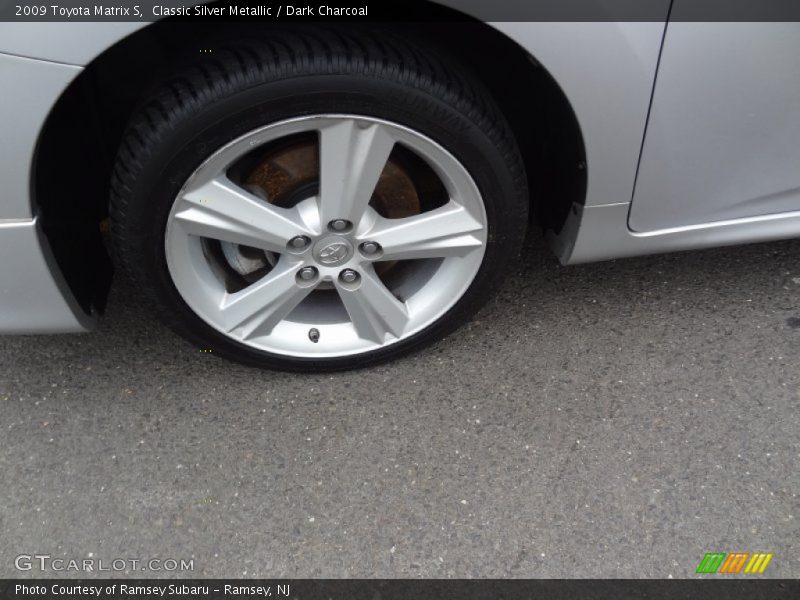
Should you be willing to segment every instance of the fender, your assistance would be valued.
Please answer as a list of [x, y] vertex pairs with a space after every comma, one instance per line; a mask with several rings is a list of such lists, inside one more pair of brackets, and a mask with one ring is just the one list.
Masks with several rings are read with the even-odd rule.
[[[669, 0], [652, 0], [648, 14], [662, 14], [664, 20], [625, 22], [597, 21], [551, 22], [490, 22], [486, 23], [513, 41], [548, 71], [561, 88], [572, 107], [583, 135], [588, 168], [586, 206], [614, 204], [631, 201], [636, 172], [665, 24]], [[31, 22], [0, 23], [0, 53], [84, 67], [116, 43], [150, 23], [136, 22]], [[468, 16], [480, 16], [486, 9], [485, 3], [474, 0], [439, 0], [436, 4], [455, 9]], [[207, 3], [195, 0], [186, 4], [198, 5]]]

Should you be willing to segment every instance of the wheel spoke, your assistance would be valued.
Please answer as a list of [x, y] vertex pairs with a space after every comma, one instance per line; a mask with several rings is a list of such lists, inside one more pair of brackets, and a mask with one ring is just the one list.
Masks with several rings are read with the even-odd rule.
[[440, 208], [417, 215], [400, 219], [391, 219], [379, 218], [371, 231], [363, 236], [379, 244], [383, 250], [380, 260], [396, 260], [464, 256], [470, 252], [482, 247], [483, 243], [480, 233], [484, 227], [462, 206], [452, 201]]
[[325, 224], [336, 219], [343, 219], [357, 225], [361, 219], [395, 143], [390, 130], [379, 123], [361, 124], [355, 120], [350, 119], [320, 129], [320, 204], [321, 222]]
[[296, 210], [285, 209], [272, 205], [232, 183], [228, 178], [219, 177], [185, 193], [179, 200], [180, 204], [173, 218], [190, 234], [254, 247], [276, 252], [284, 252], [289, 239], [300, 234], [313, 234], [302, 220]]
[[287, 316], [312, 290], [314, 286], [299, 286], [295, 277], [299, 266], [295, 261], [281, 260], [264, 278], [241, 291], [227, 295], [220, 306], [220, 314], [226, 330], [230, 332], [237, 332], [242, 339], [246, 339], [269, 334], [277, 324]]
[[340, 283], [336, 283], [339, 294], [359, 337], [381, 344], [385, 342], [386, 337], [389, 333], [397, 337], [401, 336], [409, 320], [409, 315], [405, 304], [394, 297], [378, 277], [373, 268], [369, 267], [361, 271], [360, 286], [356, 289], [348, 289]]

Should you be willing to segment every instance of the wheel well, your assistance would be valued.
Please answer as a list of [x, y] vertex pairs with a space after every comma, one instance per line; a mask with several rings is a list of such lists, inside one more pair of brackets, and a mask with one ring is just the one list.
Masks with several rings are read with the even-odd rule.
[[[35, 206], [58, 263], [74, 295], [85, 310], [102, 309], [111, 275], [107, 254], [98, 233], [98, 225], [107, 215], [110, 172], [125, 126], [141, 101], [181, 66], [197, 59], [199, 53], [257, 26], [262, 32], [264, 25], [214, 25], [166, 20], [152, 24], [117, 43], [91, 62], [62, 95], [47, 120], [41, 134], [34, 171], [33, 189]], [[559, 230], [574, 202], [584, 201], [587, 170], [581, 133], [571, 106], [556, 82], [527, 52], [500, 32], [479, 21], [471, 21], [456, 13], [458, 23], [434, 22], [390, 25], [395, 29], [405, 27], [409, 37], [425, 39], [473, 71], [491, 93], [513, 129], [526, 166], [534, 219], [544, 228]]]

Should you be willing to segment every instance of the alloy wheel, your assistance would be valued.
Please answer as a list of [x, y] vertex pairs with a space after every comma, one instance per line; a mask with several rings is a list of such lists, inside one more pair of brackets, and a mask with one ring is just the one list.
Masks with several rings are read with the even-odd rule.
[[175, 200], [168, 219], [165, 236], [167, 266], [174, 285], [187, 305], [207, 324], [236, 341], [266, 352], [297, 357], [340, 357], [361, 354], [403, 340], [437, 321], [463, 296], [481, 266], [487, 241], [487, 219], [481, 195], [470, 174], [453, 155], [427, 136], [402, 125], [362, 115], [311, 115], [275, 123], [245, 134], [212, 154], [188, 179]]

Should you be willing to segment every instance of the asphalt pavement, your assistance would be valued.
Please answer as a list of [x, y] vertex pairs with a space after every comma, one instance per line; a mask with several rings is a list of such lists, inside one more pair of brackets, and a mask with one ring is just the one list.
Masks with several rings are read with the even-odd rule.
[[774, 552], [765, 576], [800, 577], [800, 410], [800, 240], [567, 267], [561, 267], [542, 243], [533, 240], [496, 298], [473, 321], [434, 346], [386, 366], [332, 375], [301, 375], [256, 370], [230, 363], [189, 346], [148, 315], [130, 284], [117, 277], [106, 317], [94, 334], [0, 338], [0, 577], [88, 574], [15, 569], [16, 556], [41, 554], [68, 559], [183, 559], [193, 561], [192, 577], [691, 577], [706, 552]]

